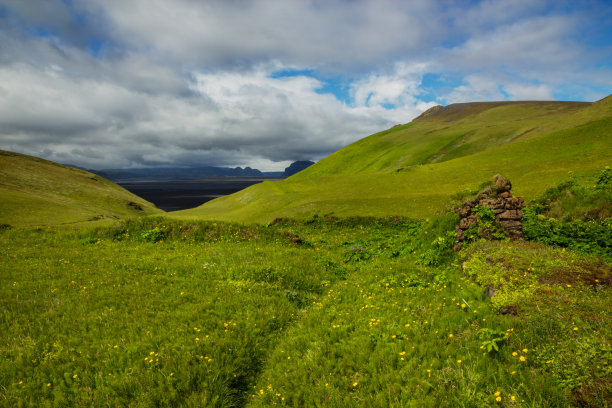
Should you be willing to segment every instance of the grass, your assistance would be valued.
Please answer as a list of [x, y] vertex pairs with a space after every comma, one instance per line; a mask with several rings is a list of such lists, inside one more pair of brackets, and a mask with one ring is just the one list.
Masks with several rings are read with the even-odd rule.
[[33, 157], [0, 150], [0, 223], [16, 226], [50, 225], [84, 223], [105, 223], [125, 217], [146, 215], [163, 212], [150, 203], [130, 193], [117, 185], [91, 173]]
[[[165, 214], [116, 186], [89, 173], [6, 152], [0, 154], [0, 407], [88, 406], [173, 407], [315, 406], [350, 407], [604, 407], [612, 405], [610, 304], [612, 228], [610, 221], [612, 136], [611, 98], [593, 104], [551, 103], [506, 103], [450, 105], [436, 114], [367, 138], [285, 181], [263, 183], [189, 211]], [[499, 171], [513, 181], [513, 194], [527, 198], [524, 232], [530, 242], [470, 241], [457, 254], [451, 250], [458, 216], [448, 209], [461, 197], [469, 196]]]
[[539, 196], [550, 186], [566, 180], [570, 171], [577, 183], [583, 182], [612, 161], [612, 102], [604, 100], [594, 104], [533, 103], [501, 105], [448, 123], [443, 116], [436, 119], [417, 121], [363, 139], [284, 181], [260, 183], [235, 194], [211, 201], [198, 208], [171, 213], [176, 218], [266, 222], [278, 217], [308, 218], [314, 214], [344, 216], [366, 215], [379, 217], [391, 214], [417, 218], [431, 217], [444, 211], [451, 205], [453, 193], [463, 190], [471, 190], [497, 173], [502, 173], [514, 183], [513, 193], [528, 200]]
[[[457, 219], [450, 215], [432, 220], [315, 217], [305, 221], [281, 220], [264, 226], [180, 221], [160, 217], [139, 219], [95, 229], [39, 228], [5, 229], [0, 232], [0, 297], [3, 311], [0, 320], [0, 406], [331, 406], [571, 406], [579, 400], [593, 407], [609, 403], [609, 296], [609, 266], [576, 253], [535, 244], [477, 243], [465, 250], [463, 270], [456, 264], [445, 235]], [[517, 297], [521, 312], [518, 317], [499, 315], [498, 308], [507, 294], [525, 290], [518, 281], [528, 268], [536, 268], [538, 287], [525, 286], [539, 297], [535, 303]], [[485, 296], [482, 279], [515, 276], [516, 286], [503, 289], [491, 301]], [[580, 275], [571, 277], [573, 265], [580, 265]], [[485, 347], [492, 342], [498, 347], [489, 353]], [[591, 290], [595, 279], [599, 280], [598, 292]], [[566, 271], [555, 281], [559, 267]], [[577, 362], [565, 370], [567, 361]]]

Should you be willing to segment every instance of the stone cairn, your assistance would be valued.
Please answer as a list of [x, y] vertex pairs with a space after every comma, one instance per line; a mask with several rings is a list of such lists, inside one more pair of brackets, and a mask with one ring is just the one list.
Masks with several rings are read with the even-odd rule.
[[478, 218], [475, 212], [476, 206], [487, 207], [491, 209], [495, 215], [495, 220], [493, 223], [496, 227], [501, 228], [506, 236], [515, 241], [520, 241], [524, 240], [522, 228], [522, 218], [523, 214], [522, 210], [524, 202], [522, 198], [518, 197], [512, 197], [510, 191], [512, 186], [509, 180], [500, 174], [494, 176], [494, 183], [484, 189], [474, 198], [465, 201], [461, 207], [457, 211], [460, 216], [460, 221], [455, 230], [457, 242], [453, 249], [458, 250], [461, 246], [463, 241], [468, 238], [465, 232], [473, 225], [478, 226], [479, 235], [484, 238], [491, 240], [495, 239], [492, 231], [485, 227], [478, 225]]

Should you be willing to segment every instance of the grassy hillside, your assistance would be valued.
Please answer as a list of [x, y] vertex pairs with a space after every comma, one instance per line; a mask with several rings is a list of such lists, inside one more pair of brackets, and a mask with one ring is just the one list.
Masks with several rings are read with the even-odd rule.
[[612, 98], [607, 98], [595, 103], [553, 102], [523, 102], [458, 104], [443, 108], [428, 116], [365, 138], [333, 154], [316, 164], [284, 181], [258, 184], [235, 194], [214, 200], [195, 209], [172, 213], [173, 217], [246, 221], [268, 221], [278, 217], [303, 217], [318, 213], [332, 213], [339, 216], [356, 215], [386, 216], [390, 214], [414, 217], [429, 217], [447, 207], [453, 194], [463, 190], [471, 190], [497, 173], [501, 173], [512, 179], [515, 195], [532, 198], [571, 176], [578, 180], [585, 179], [612, 162]]
[[[0, 225], [0, 242], [0, 406], [261, 407], [606, 407], [612, 404], [611, 296], [612, 276], [612, 169], [612, 98], [593, 104], [518, 103], [464, 104], [435, 109], [414, 122], [367, 138], [284, 182], [265, 182], [193, 210], [161, 216], [130, 217], [159, 211], [115, 185], [87, 172], [12, 153], [0, 153]], [[524, 242], [486, 241], [478, 229], [457, 253], [452, 250], [459, 215], [445, 209], [453, 197], [467, 196], [498, 171], [512, 179], [515, 194], [534, 199], [523, 213]], [[265, 224], [179, 219], [175, 217], [261, 221], [296, 215]], [[78, 223], [89, 220], [117, 220], [106, 226], [86, 221], [79, 229], [49, 224]], [[470, 135], [449, 137], [459, 128]], [[331, 213], [356, 217], [322, 216]]]
[[117, 185], [100, 177], [85, 171], [64, 166], [38, 158], [0, 150], [0, 223], [14, 226], [27, 225], [41, 225], [64, 224], [113, 219], [151, 214], [162, 212], [150, 203], [134, 195]]

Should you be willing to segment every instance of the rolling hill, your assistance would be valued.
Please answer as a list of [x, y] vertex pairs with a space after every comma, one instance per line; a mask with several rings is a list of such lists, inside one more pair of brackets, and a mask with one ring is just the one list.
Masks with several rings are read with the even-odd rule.
[[431, 216], [448, 207], [453, 195], [464, 190], [471, 190], [497, 173], [501, 173], [512, 179], [515, 194], [530, 199], [571, 176], [579, 180], [612, 163], [612, 96], [593, 103], [537, 101], [465, 103], [433, 108], [410, 123], [396, 126], [353, 143], [284, 181], [260, 183], [235, 194], [214, 200], [194, 209], [173, 213], [173, 217], [265, 222], [278, 217], [307, 217], [318, 213], [342, 216], [359, 215], [385, 216], [390, 214], [422, 218]]
[[15, 226], [69, 224], [92, 221], [107, 220], [159, 213], [163, 213], [150, 203], [134, 195], [117, 185], [101, 177], [85, 171], [60, 165], [49, 161], [25, 155], [0, 150], [0, 224]]

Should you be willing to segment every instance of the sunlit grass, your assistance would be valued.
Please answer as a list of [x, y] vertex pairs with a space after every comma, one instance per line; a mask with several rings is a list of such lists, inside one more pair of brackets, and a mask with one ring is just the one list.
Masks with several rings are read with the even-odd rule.
[[[417, 221], [394, 218], [316, 219], [301, 222], [287, 220], [265, 226], [175, 221], [164, 218], [141, 219], [94, 230], [71, 231], [64, 229], [6, 229], [1, 231], [0, 298], [3, 304], [0, 325], [0, 406], [88, 405], [101, 406], [412, 406], [572, 406], [578, 397], [596, 406], [610, 400], [606, 393], [609, 370], [609, 287], [604, 266], [574, 253], [532, 244], [477, 244], [466, 249], [464, 268], [426, 252], [447, 249], [432, 244], [452, 221]], [[572, 261], [601, 281], [597, 293], [582, 279], [547, 282], [533, 294], [538, 301], [516, 298], [520, 312], [517, 318], [497, 313], [506, 293], [521, 292], [522, 286], [501, 288], [491, 302], [485, 295], [482, 278], [512, 275], [518, 279], [535, 267], [540, 277], [554, 275], [561, 264], [572, 265]], [[424, 265], [436, 261], [440, 266]]]

